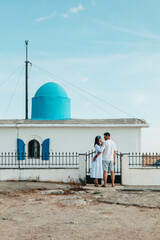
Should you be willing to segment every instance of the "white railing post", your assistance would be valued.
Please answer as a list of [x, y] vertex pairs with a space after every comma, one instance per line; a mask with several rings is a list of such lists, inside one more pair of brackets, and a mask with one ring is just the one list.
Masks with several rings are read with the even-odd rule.
[[79, 154], [79, 178], [83, 180], [85, 180], [86, 176], [86, 154]]
[[122, 165], [121, 172], [121, 181], [122, 185], [127, 185], [128, 183], [129, 173], [128, 169], [129, 165], [128, 167], [129, 161], [129, 155], [127, 154], [122, 154], [121, 157], [121, 167]]

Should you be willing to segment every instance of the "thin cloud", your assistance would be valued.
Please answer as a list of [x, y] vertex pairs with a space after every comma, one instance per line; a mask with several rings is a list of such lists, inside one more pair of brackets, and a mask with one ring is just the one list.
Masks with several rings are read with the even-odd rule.
[[41, 17], [37, 18], [36, 21], [37, 22], [39, 22], [51, 19], [56, 15], [56, 12], [51, 13], [49, 16]]
[[160, 36], [158, 36], [148, 31], [144, 31], [144, 29], [142, 32], [138, 32], [127, 28], [123, 28], [115, 26], [105, 22], [98, 20], [96, 20], [97, 24], [98, 22], [99, 24], [115, 30], [126, 33], [139, 36], [141, 37], [153, 39], [160, 39]]
[[78, 4], [80, 5], [76, 8], [77, 7], [73, 8], [70, 8], [69, 11], [73, 13], [77, 13], [79, 11], [84, 9], [82, 5], [83, 4]]
[[89, 79], [86, 77], [84, 77], [80, 80], [83, 82], [87, 82]]
[[62, 17], [64, 18], [68, 18], [70, 16], [67, 14], [63, 14]]
[[148, 46], [146, 47], [151, 46], [155, 46], [159, 47], [160, 45], [160, 43], [156, 43], [146, 42], [148, 43], [144, 42], [135, 42], [119, 41], [104, 41], [98, 40], [96, 41], [92, 41], [92, 43], [97, 44], [112, 45], [122, 45], [137, 46]]

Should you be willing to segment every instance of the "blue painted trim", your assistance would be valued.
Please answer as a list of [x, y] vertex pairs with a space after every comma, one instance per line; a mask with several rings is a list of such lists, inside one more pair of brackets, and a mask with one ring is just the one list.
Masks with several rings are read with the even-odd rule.
[[48, 138], [44, 140], [42, 144], [42, 160], [49, 160], [49, 149], [50, 139]]
[[17, 160], [25, 160], [25, 145], [22, 139], [18, 138], [17, 141]]

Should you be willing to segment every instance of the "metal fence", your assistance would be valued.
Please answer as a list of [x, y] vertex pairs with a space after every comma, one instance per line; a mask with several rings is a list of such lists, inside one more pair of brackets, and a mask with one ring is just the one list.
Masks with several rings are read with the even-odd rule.
[[[92, 167], [92, 163], [94, 155], [95, 155], [95, 151], [88, 151], [90, 152], [86, 153], [86, 172], [87, 176], [90, 176]], [[121, 153], [116, 152], [118, 153], [116, 153], [116, 157], [115, 170], [114, 168], [115, 172], [115, 175], [121, 175]], [[107, 174], [110, 175], [110, 172]]]
[[[16, 153], [10, 152], [6, 153], [6, 152], [0, 154], [0, 168], [55, 168], [78, 168], [79, 166], [79, 154], [74, 152], [70, 153], [63, 153], [65, 152], [59, 153], [55, 152], [55, 153], [51, 152], [45, 156], [47, 160], [43, 160], [45, 155], [41, 156], [32, 158], [30, 157], [26, 154], [23, 156]], [[160, 154], [158, 153], [127, 153], [128, 157], [129, 155], [129, 160], [128, 164], [130, 168], [137, 167], [143, 167], [141, 168], [148, 167], [160, 167]], [[91, 171], [93, 158], [95, 154], [95, 152], [93, 151], [89, 151], [86, 155], [86, 175], [90, 177]], [[116, 154], [115, 175], [121, 175], [121, 158], [123, 154], [117, 152]], [[24, 160], [19, 160], [22, 159]]]
[[[46, 156], [48, 160], [41, 160], [44, 159], [44, 155], [36, 158], [32, 158], [30, 157], [26, 154], [22, 156], [22, 155], [15, 153], [11, 152], [13, 153], [1, 153], [0, 156], [0, 168], [33, 168], [31, 169], [38, 168], [78, 168], [79, 166], [79, 154], [77, 153], [62, 153], [52, 153], [54, 152], [47, 154], [47, 156]], [[24, 160], [19, 160], [19, 159], [23, 159]]]
[[160, 154], [158, 153], [128, 153], [129, 159], [129, 166], [130, 168], [135, 167], [139, 168], [140, 167], [144, 168], [145, 167], [160, 167]]

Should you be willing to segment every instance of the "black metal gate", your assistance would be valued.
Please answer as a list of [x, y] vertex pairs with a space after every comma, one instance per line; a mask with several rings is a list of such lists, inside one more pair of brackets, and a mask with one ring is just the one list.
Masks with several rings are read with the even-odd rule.
[[[92, 163], [94, 155], [95, 155], [95, 151], [88, 151], [90, 152], [86, 153], [86, 176], [88, 184], [90, 182], [92, 182], [92, 179], [90, 177], [92, 167]], [[116, 156], [115, 172], [115, 182], [116, 182], [120, 183], [121, 181], [121, 153], [118, 153], [117, 151]], [[108, 180], [110, 183], [110, 171], [108, 174], [109, 178], [108, 176]]]

